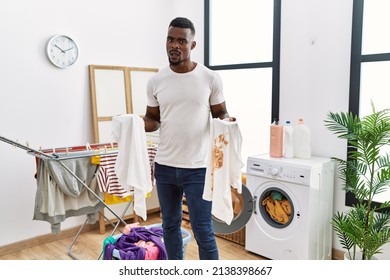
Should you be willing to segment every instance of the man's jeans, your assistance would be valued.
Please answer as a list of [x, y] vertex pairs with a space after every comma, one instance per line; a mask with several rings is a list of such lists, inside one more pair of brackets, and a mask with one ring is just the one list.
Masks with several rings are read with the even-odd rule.
[[191, 227], [196, 241], [198, 245], [199, 259], [203, 260], [210, 259], [218, 260], [218, 250], [216, 242], [212, 223], [211, 206], [211, 202], [207, 201], [202, 198], [204, 187], [206, 168], [198, 168], [194, 169], [170, 167], [155, 163], [155, 175], [158, 195], [163, 221], [162, 225], [164, 233], [164, 242], [169, 259], [175, 260], [179, 260], [183, 259], [183, 241], [181, 232], [182, 214], [182, 203], [183, 193], [185, 194], [189, 212]]

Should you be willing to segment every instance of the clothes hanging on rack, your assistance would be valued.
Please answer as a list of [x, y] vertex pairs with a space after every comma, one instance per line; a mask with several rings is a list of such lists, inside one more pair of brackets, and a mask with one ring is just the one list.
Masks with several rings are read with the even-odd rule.
[[[107, 206], [101, 197], [97, 184], [96, 177], [97, 166], [90, 163], [91, 156], [113, 153], [107, 150], [107, 146], [116, 147], [113, 143], [109, 144], [98, 144], [82, 146], [60, 148], [47, 150], [38, 150], [4, 137], [0, 135], [0, 141], [7, 143], [15, 147], [25, 150], [36, 158], [37, 169], [37, 173], [35, 177], [37, 180], [37, 187], [33, 219], [35, 220], [48, 221], [52, 226], [52, 233], [56, 233], [60, 232], [60, 223], [69, 217], [83, 215], [87, 215], [87, 223], [96, 223], [96, 215], [101, 207]], [[109, 208], [110, 211], [117, 217], [119, 221], [125, 224], [122, 218]], [[92, 149], [99, 149], [104, 147], [104, 151], [92, 151]], [[77, 173], [84, 179], [79, 179]]]
[[152, 185], [155, 186], [154, 170], [155, 162], [155, 156], [156, 158], [158, 144], [154, 142], [150, 141], [149, 140], [147, 144], [148, 150], [149, 159], [151, 171], [151, 177]]
[[115, 165], [117, 157], [117, 154], [112, 154], [110, 155], [104, 155], [100, 156], [99, 170], [98, 175], [98, 183], [100, 191], [106, 193], [124, 198], [125, 197], [132, 195], [132, 192], [125, 190], [119, 182], [119, 180], [115, 172]]
[[91, 159], [91, 163], [99, 165], [99, 169], [97, 177], [98, 184], [100, 192], [104, 192], [104, 202], [108, 205], [116, 204], [121, 203], [128, 203], [133, 200], [132, 192], [125, 191], [119, 183], [119, 180], [116, 175], [114, 169], [117, 156], [117, 152], [117, 148], [108, 148], [106, 147], [102, 150], [106, 152], [109, 150], [115, 150], [116, 152], [114, 153], [92, 156]]
[[[107, 155], [101, 155], [98, 160], [92, 161], [99, 165], [98, 180], [99, 190], [105, 193], [105, 199], [108, 204], [113, 204], [122, 202], [126, 202], [126, 198], [133, 194], [133, 188], [131, 192], [124, 189], [120, 183], [118, 177], [115, 172], [115, 166], [117, 158], [117, 154], [111, 154]], [[154, 161], [156, 153], [157, 147], [157, 143], [148, 142], [147, 145], [150, 167], [150, 177], [154, 187]], [[146, 196], [149, 197], [150, 195]]]
[[[103, 155], [113, 154], [118, 152], [112, 150], [118, 146], [113, 143], [109, 144], [97, 144], [82, 146], [60, 148], [45, 150], [37, 150], [4, 137], [0, 136], [0, 141], [4, 142], [25, 150], [31, 155], [35, 157], [37, 165], [37, 173], [35, 177], [37, 180], [37, 188], [34, 212], [34, 220], [48, 221], [52, 226], [52, 233], [56, 233], [60, 232], [60, 224], [67, 218], [72, 216], [87, 215], [87, 219], [81, 227], [72, 242], [67, 251], [73, 259], [78, 259], [71, 253], [71, 249], [76, 242], [82, 231], [86, 223], [96, 223], [96, 214], [101, 213], [98, 209], [106, 207], [118, 220], [111, 234], [111, 235], [116, 231], [119, 224], [127, 225], [123, 218], [126, 211], [132, 200], [129, 201], [121, 216], [112, 210], [102, 198], [104, 194], [100, 193], [97, 181], [98, 164], [93, 161]], [[110, 146], [110, 151], [106, 148]]]
[[[37, 177], [37, 188], [35, 202], [34, 214], [33, 219], [50, 222], [52, 233], [58, 233], [61, 231], [60, 224], [67, 218], [74, 216], [88, 215], [88, 223], [92, 224], [96, 222], [96, 215], [100, 208], [104, 207], [95, 196], [85, 189], [75, 178], [63, 170], [57, 161], [38, 158]], [[98, 167], [90, 162], [90, 157], [86, 158], [76, 158], [63, 160], [63, 163], [72, 171], [87, 185], [98, 195], [99, 191], [97, 184], [96, 174]]]

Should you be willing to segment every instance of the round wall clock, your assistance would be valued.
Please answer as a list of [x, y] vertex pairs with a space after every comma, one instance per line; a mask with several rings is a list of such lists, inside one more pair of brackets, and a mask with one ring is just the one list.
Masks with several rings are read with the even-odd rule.
[[47, 55], [50, 61], [56, 66], [60, 68], [66, 68], [76, 63], [79, 57], [79, 49], [77, 44], [71, 37], [64, 35], [56, 35], [52, 37], [48, 40], [46, 52], [47, 50]]

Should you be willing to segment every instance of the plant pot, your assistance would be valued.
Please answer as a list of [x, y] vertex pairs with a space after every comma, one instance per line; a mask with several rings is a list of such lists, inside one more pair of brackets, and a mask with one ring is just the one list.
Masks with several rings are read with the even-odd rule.
[[[355, 257], [356, 258], [352, 260], [363, 260], [362, 259], [362, 253], [360, 252], [356, 252]], [[345, 252], [344, 255], [344, 260], [351, 260], [349, 257], [349, 256], [348, 252]], [[377, 260], [377, 259], [374, 255], [371, 260]]]

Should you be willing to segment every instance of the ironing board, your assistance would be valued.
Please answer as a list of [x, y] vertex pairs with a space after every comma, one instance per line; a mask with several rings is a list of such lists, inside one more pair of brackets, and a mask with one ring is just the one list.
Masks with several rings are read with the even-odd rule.
[[[63, 160], [106, 155], [117, 153], [116, 149], [113, 148], [118, 147], [112, 143], [108, 144], [95, 144], [83, 146], [70, 147], [42, 150], [37, 150], [30, 147], [4, 137], [0, 135], [0, 140], [13, 146], [27, 151], [27, 153], [37, 158], [44, 160], [56, 161], [86, 189], [95, 197], [97, 198], [99, 202], [113, 214], [118, 221], [115, 224], [103, 214], [99, 210], [99, 214], [103, 216], [113, 227], [113, 229], [110, 235], [112, 236], [118, 228], [119, 224], [127, 225], [123, 218], [131, 204], [134, 202], [132, 193], [130, 191], [131, 198], [126, 205], [121, 215], [118, 215], [110, 206], [106, 204], [104, 200], [84, 182], [67, 166], [64, 164]], [[87, 224], [88, 218], [87, 218], [78, 231], [76, 235], [67, 249], [68, 255], [75, 260], [78, 259], [72, 252], [72, 248], [76, 242], [86, 224]], [[98, 258], [99, 260], [103, 252], [101, 252]]]

